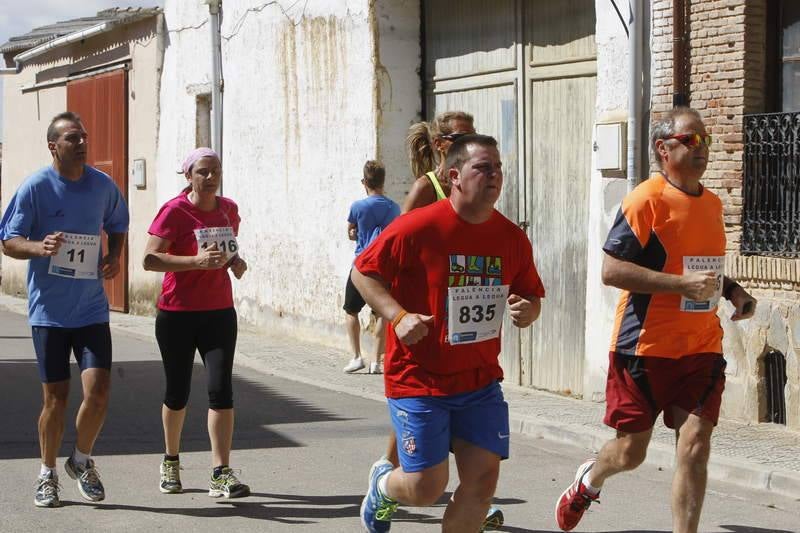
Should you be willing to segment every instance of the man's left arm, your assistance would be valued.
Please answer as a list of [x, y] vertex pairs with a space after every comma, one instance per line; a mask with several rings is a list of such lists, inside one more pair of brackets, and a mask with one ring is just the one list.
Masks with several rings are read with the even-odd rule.
[[103, 279], [110, 279], [116, 276], [120, 270], [120, 259], [126, 237], [126, 233], [108, 233], [108, 252], [103, 258], [101, 262], [101, 275]]
[[754, 298], [742, 287], [734, 280], [725, 276], [723, 279], [723, 296], [733, 304], [736, 309], [731, 318], [732, 322], [746, 319], [753, 317], [758, 301]]

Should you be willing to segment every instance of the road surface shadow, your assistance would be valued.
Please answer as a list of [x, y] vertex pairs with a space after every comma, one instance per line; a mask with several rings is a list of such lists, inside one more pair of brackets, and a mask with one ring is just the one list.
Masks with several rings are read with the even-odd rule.
[[[140, 454], [163, 453], [163, 440], [160, 414], [165, 383], [161, 361], [126, 361], [115, 363], [112, 369], [112, 389], [108, 416], [94, 450], [94, 455]], [[235, 373], [233, 382], [236, 422], [234, 449], [259, 449], [301, 446], [298, 442], [270, 429], [272, 425], [349, 420], [296, 397], [287, 395]], [[41, 387], [35, 361], [0, 360], [0, 405], [5, 405], [1, 423], [4, 430], [0, 436], [0, 460], [39, 457], [38, 438], [36, 424], [41, 408]], [[182, 440], [182, 452], [210, 451], [206, 421], [208, 405], [205, 370], [200, 363], [194, 365], [191, 393]], [[66, 428], [60, 456], [69, 454], [75, 441], [74, 418], [81, 400], [79, 369], [74, 363], [71, 367], [72, 377]]]

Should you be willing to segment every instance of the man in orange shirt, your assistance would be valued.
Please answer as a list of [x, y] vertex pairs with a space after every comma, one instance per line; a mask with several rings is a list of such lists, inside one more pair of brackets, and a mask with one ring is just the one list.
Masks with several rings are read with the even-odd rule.
[[563, 531], [573, 530], [591, 503], [597, 500], [604, 481], [617, 473], [635, 469], [644, 461], [656, 418], [663, 410], [665, 424], [676, 431], [676, 467], [672, 491], [673, 533], [696, 533], [705, 492], [711, 435], [718, 418], [725, 378], [722, 350], [722, 330], [716, 313], [718, 300], [723, 296], [737, 307], [732, 320], [748, 319], [754, 313], [756, 301], [739, 284], [723, 275], [726, 244], [722, 205], [718, 197], [699, 183], [706, 169], [711, 140], [697, 111], [684, 107], [674, 109], [652, 127], [651, 145], [660, 169], [625, 198], [604, 246], [603, 283], [622, 289], [612, 338], [606, 394], [607, 408], [604, 422], [618, 431], [615, 439], [606, 443], [597, 456], [580, 466], [573, 483], [563, 492], [556, 505], [556, 520]]

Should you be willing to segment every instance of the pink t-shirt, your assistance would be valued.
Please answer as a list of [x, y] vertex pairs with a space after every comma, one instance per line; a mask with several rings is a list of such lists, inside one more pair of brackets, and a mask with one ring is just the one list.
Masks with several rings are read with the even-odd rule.
[[[195, 230], [206, 228], [232, 228], [233, 235], [238, 235], [240, 219], [237, 206], [232, 200], [217, 196], [218, 208], [210, 212], [202, 211], [192, 204], [187, 197], [188, 191], [183, 192], [163, 205], [148, 230], [149, 234], [171, 241], [168, 254], [183, 256], [193, 256], [198, 254], [198, 243]], [[162, 291], [157, 304], [158, 308], [167, 311], [203, 311], [229, 308], [233, 306], [232, 287], [227, 267], [211, 270], [195, 270], [180, 272], [166, 272], [163, 280]]]

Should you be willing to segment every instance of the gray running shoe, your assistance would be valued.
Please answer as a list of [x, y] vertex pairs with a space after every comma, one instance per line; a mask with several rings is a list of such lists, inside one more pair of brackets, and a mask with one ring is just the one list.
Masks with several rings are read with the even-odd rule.
[[208, 496], [213, 497], [237, 498], [250, 496], [250, 487], [240, 482], [231, 468], [227, 467], [222, 470], [222, 474], [218, 477], [211, 477]]
[[172, 461], [164, 459], [160, 466], [160, 492], [167, 494], [175, 494], [182, 493], [182, 484], [180, 478], [180, 460]]
[[61, 504], [58, 492], [60, 487], [58, 483], [58, 479], [52, 471], [45, 477], [39, 477], [36, 481], [36, 489], [34, 502], [37, 507], [50, 508], [60, 507]]
[[100, 479], [93, 460], [90, 458], [85, 468], [81, 465], [76, 464], [70, 455], [70, 457], [65, 464], [65, 469], [70, 478], [76, 480], [79, 491], [84, 498], [89, 501], [96, 502], [101, 501], [105, 499], [105, 494], [104, 487]]

